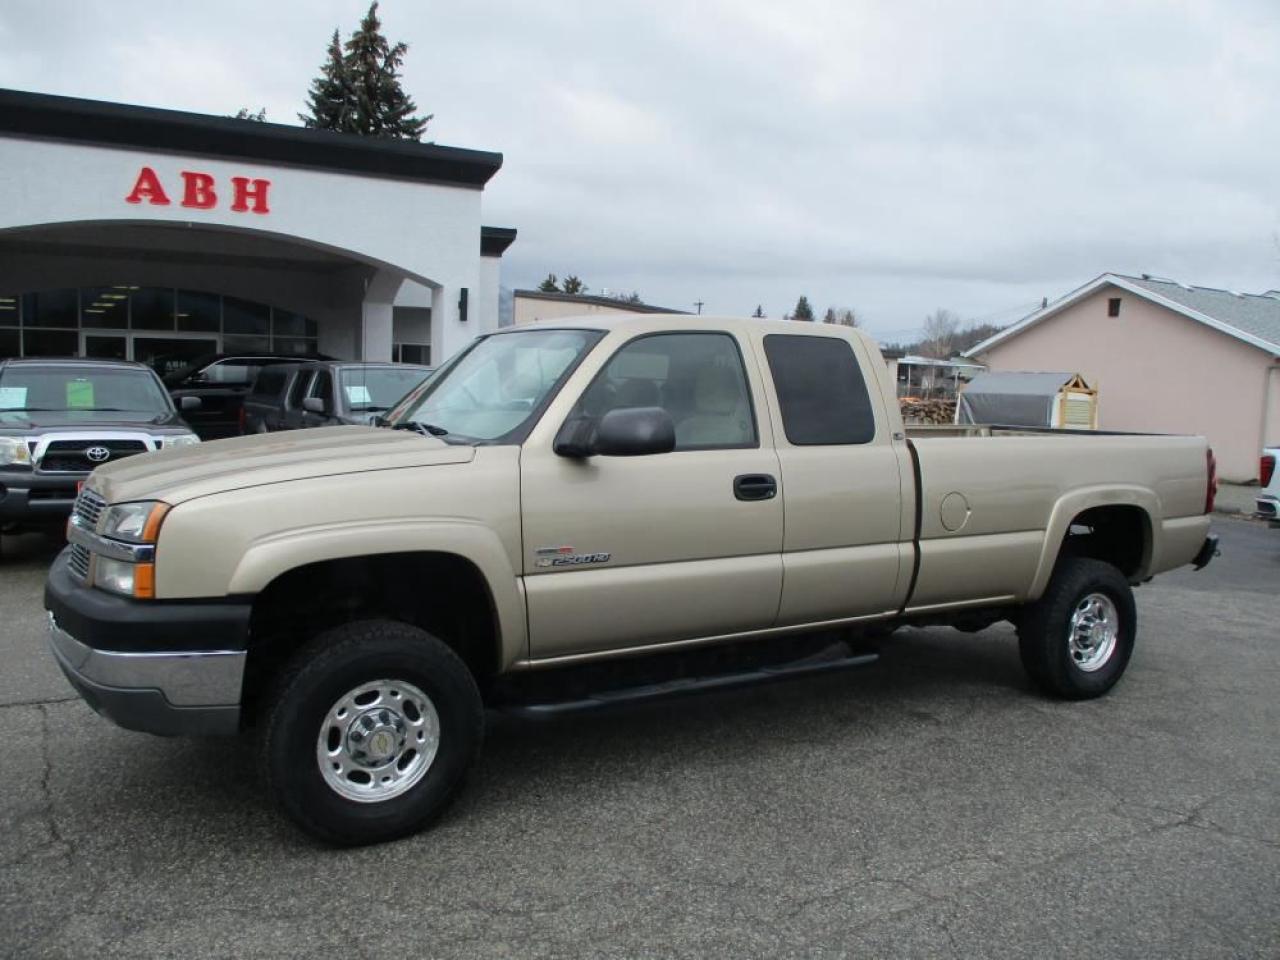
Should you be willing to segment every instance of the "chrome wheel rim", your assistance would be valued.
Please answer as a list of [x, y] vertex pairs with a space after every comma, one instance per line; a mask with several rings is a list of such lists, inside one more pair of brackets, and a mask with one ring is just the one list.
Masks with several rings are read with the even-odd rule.
[[389, 800], [410, 790], [429, 770], [438, 751], [440, 739], [439, 716], [430, 698], [419, 687], [399, 680], [383, 679], [360, 684], [340, 697], [327, 712], [321, 724], [316, 747], [316, 761], [327, 785], [342, 797], [358, 802], [371, 803]]
[[1116, 647], [1120, 628], [1120, 617], [1113, 600], [1107, 595], [1100, 593], [1091, 593], [1080, 601], [1071, 617], [1069, 641], [1069, 653], [1076, 667], [1085, 672], [1092, 672], [1101, 668], [1109, 661]]

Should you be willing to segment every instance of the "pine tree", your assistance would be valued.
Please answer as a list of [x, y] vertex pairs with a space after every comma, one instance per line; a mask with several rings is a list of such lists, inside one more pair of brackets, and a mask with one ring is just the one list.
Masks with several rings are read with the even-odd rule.
[[309, 114], [298, 114], [305, 127], [352, 133], [360, 132], [354, 126], [351, 107], [350, 82], [346, 64], [343, 57], [339, 31], [335, 28], [328, 48], [326, 61], [321, 67], [320, 76], [313, 80], [308, 95]]
[[794, 320], [799, 321], [813, 322], [815, 318], [813, 311], [806, 296], [802, 295], [797, 302], [795, 309], [790, 318]]
[[565, 278], [562, 284], [562, 291], [567, 294], [578, 295], [586, 294], [589, 288], [575, 275], [570, 275]]
[[560, 292], [557, 276], [553, 273], [549, 273], [545, 279], [540, 284], [537, 289], [541, 292]]
[[751, 316], [754, 318], [763, 318], [766, 316], [762, 309], [762, 305], [758, 304], [754, 312]]
[[838, 322], [836, 312], [834, 307], [828, 307], [823, 317], [822, 323], [827, 324], [834, 324]]
[[331, 40], [326, 61], [308, 96], [310, 115], [299, 114], [305, 126], [383, 138], [420, 140], [432, 116], [414, 117], [417, 107], [400, 85], [400, 71], [408, 45], [402, 42], [392, 45], [382, 33], [375, 0], [362, 20], [359, 27], [342, 46], [336, 29]]

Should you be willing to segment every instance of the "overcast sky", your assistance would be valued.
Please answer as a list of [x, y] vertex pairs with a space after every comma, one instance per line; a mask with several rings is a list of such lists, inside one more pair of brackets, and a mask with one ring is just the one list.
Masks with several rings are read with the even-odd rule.
[[[684, 309], [701, 299], [709, 313], [782, 315], [805, 293], [816, 308], [851, 305], [883, 339], [911, 338], [931, 310], [945, 306], [967, 319], [1007, 322], [1106, 271], [1150, 273], [1196, 284], [1259, 292], [1280, 285], [1280, 1], [1198, 2], [815, 2], [759, 0], [539, 3], [384, 1], [379, 8], [389, 37], [410, 43], [404, 85], [432, 120], [427, 140], [503, 152], [506, 163], [484, 195], [484, 222], [521, 231], [504, 262], [504, 284], [531, 287], [548, 272], [579, 274], [594, 291], [639, 291], [648, 302]], [[216, 3], [6, 0], [0, 6], [0, 86], [222, 114], [262, 105], [272, 121], [294, 123], [334, 26], [349, 34], [368, 5], [362, 0], [220, 0]]]

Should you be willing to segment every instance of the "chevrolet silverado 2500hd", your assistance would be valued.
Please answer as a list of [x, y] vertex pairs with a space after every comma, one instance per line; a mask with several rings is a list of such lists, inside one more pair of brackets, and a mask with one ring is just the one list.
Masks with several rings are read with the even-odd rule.
[[523, 327], [479, 338], [386, 415], [384, 428], [349, 426], [233, 439], [133, 458], [95, 470], [74, 507], [67, 549], [52, 566], [46, 592], [53, 652], [72, 683], [97, 711], [124, 727], [164, 734], [255, 733], [269, 789], [290, 818], [315, 835], [340, 844], [379, 841], [421, 828], [443, 809], [479, 751], [486, 702], [550, 710], [870, 660], [860, 647], [816, 650], [814, 637], [852, 636], [903, 623], [953, 623], [972, 630], [1006, 618], [1018, 627], [1021, 660], [1034, 684], [1052, 696], [1084, 699], [1106, 693], [1126, 669], [1138, 629], [1131, 585], [1186, 563], [1206, 564], [1216, 548], [1208, 517], [1215, 485], [1212, 455], [1203, 438], [966, 427], [910, 434], [901, 422], [893, 383], [875, 345], [858, 331], [838, 326], [652, 315]]

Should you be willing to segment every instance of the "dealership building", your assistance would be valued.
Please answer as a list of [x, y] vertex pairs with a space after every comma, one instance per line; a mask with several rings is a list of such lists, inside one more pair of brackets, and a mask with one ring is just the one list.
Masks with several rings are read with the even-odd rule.
[[304, 128], [0, 89], [0, 357], [68, 355], [136, 359], [168, 371], [201, 354], [255, 352], [322, 353], [345, 359], [440, 362], [499, 323], [500, 260], [517, 231], [482, 225], [482, 190], [502, 165], [501, 154], [421, 143], [360, 137]]

